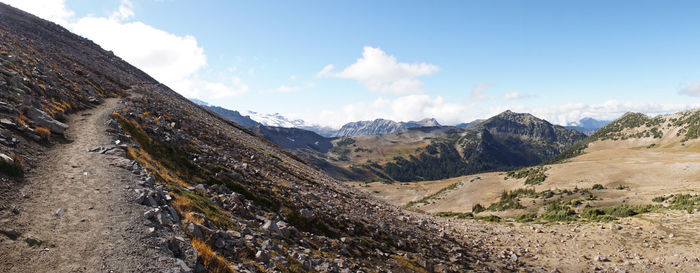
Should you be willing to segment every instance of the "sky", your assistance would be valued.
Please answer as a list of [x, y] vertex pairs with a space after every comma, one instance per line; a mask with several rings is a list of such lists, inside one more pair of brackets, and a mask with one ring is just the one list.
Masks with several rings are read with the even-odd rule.
[[185, 96], [234, 110], [276, 113], [324, 126], [339, 127], [346, 122], [384, 118], [402, 121], [436, 118], [441, 124], [450, 125], [489, 117], [508, 109], [518, 112], [528, 112], [556, 124], [567, 125], [585, 117], [614, 119], [629, 111], [656, 115], [700, 107], [700, 15], [700, 1], [362, 1], [110, 0], [0, 0], [58, 24], [101, 45]]

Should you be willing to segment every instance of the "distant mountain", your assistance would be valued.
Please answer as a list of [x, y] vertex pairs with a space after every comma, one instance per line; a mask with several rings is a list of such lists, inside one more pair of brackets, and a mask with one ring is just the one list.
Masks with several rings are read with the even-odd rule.
[[232, 110], [217, 106], [214, 106], [204, 101], [193, 98], [188, 99], [220, 115], [245, 127], [251, 127], [261, 125], [273, 127], [298, 128], [314, 132], [325, 137], [331, 137], [338, 131], [335, 129], [319, 125], [309, 124], [300, 119], [294, 120], [290, 120], [278, 113], [272, 114], [264, 114], [251, 111], [247, 111], [248, 115], [242, 115], [239, 111]]
[[198, 99], [192, 98], [188, 98], [193, 102], [210, 110], [242, 126], [247, 127], [256, 126], [261, 124], [252, 119], [248, 116], [241, 115], [238, 111], [232, 110], [217, 106], [214, 106], [204, 101]]
[[484, 121], [484, 119], [478, 119], [471, 122], [463, 123], [462, 123], [455, 125], [455, 127], [460, 128], [467, 128], [474, 125], [478, 124]]
[[[341, 179], [370, 181], [381, 180], [412, 181], [433, 180], [489, 171], [501, 171], [539, 164], [553, 158], [587, 136], [582, 133], [553, 124], [528, 114], [507, 111], [465, 129], [445, 126], [413, 128], [388, 134], [365, 136], [344, 137], [333, 141], [334, 147], [322, 157], [308, 159], [314, 164]], [[319, 164], [321, 158], [325, 158], [328, 164]], [[337, 171], [342, 167], [346, 171]]]
[[506, 111], [469, 128], [470, 130], [482, 133], [486, 132], [502, 145], [506, 146], [511, 154], [509, 160], [516, 165], [531, 165], [538, 164], [551, 158], [559, 154], [587, 136], [583, 133], [560, 126], [551, 124], [547, 121], [526, 113], [515, 113], [511, 111]]
[[248, 111], [248, 113], [252, 119], [258, 122], [263, 125], [268, 126], [274, 127], [297, 128], [306, 130], [314, 132], [318, 134], [326, 137], [330, 137], [334, 135], [338, 131], [330, 127], [327, 127], [314, 124], [310, 124], [303, 120], [299, 119], [291, 120], [278, 113], [272, 114], [264, 114], [252, 111]]
[[307, 124], [302, 119], [291, 120], [285, 117], [278, 113], [272, 114], [268, 114], [260, 113], [252, 111], [247, 111], [247, 113], [252, 119], [265, 126], [278, 127], [295, 128], [301, 126], [306, 126]]
[[250, 127], [250, 130], [260, 135], [283, 148], [293, 151], [304, 148], [309, 148], [322, 153], [326, 153], [332, 146], [330, 138], [323, 137], [314, 132], [302, 129], [294, 128], [263, 126], [259, 125], [257, 126]]
[[399, 122], [383, 119], [376, 119], [372, 121], [361, 121], [348, 123], [342, 126], [334, 136], [339, 137], [350, 136], [373, 135], [385, 134], [402, 131], [414, 127], [430, 127], [441, 126], [435, 119], [431, 118], [429, 119], [424, 119], [419, 121]]
[[590, 136], [594, 133], [599, 129], [612, 122], [608, 120], [598, 120], [588, 117], [586, 117], [577, 122], [573, 122], [566, 126], [566, 128], [576, 130]]
[[256, 126], [261, 124], [252, 119], [248, 116], [241, 115], [238, 111], [230, 110], [217, 106], [204, 106], [225, 118], [235, 122], [242, 126], [247, 127]]

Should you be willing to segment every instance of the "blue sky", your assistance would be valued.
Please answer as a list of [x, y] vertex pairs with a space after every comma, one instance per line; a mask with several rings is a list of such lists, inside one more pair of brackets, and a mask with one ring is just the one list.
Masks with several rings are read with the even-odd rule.
[[174, 0], [91, 1], [85, 0], [0, 0], [60, 23], [77, 33], [93, 40], [144, 70], [182, 94], [232, 109], [275, 113], [335, 127], [352, 120], [379, 118], [406, 120], [434, 117], [442, 123], [451, 124], [487, 117], [507, 109], [531, 113], [555, 123], [566, 124], [587, 116], [609, 120], [629, 111], [653, 114], [672, 112], [700, 106], [700, 8], [700, 3], [692, 1], [387, 1], [196, 1]]

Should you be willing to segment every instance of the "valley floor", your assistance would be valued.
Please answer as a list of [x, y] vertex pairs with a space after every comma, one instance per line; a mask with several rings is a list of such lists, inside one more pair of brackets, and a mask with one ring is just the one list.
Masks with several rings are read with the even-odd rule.
[[677, 194], [697, 194], [700, 190], [698, 179], [700, 172], [700, 145], [696, 140], [685, 143], [659, 143], [652, 145], [654, 139], [623, 142], [596, 142], [591, 145], [584, 155], [572, 159], [565, 163], [546, 166], [547, 180], [535, 185], [526, 185], [523, 179], [506, 178], [506, 173], [486, 173], [437, 181], [386, 184], [382, 183], [348, 183], [353, 186], [389, 203], [428, 213], [452, 212], [467, 213], [478, 203], [487, 208], [498, 201], [504, 191], [531, 190], [537, 193], [583, 190], [592, 197], [585, 198], [580, 194], [556, 194], [552, 197], [539, 197], [521, 196], [518, 200], [524, 209], [487, 210], [475, 216], [495, 215], [504, 218], [499, 224], [478, 220], [451, 218], [442, 218], [445, 229], [453, 229], [485, 245], [492, 245], [500, 249], [506, 258], [514, 254], [525, 263], [566, 272], [575, 272], [600, 270], [606, 272], [700, 272], [700, 214], [697, 209], [683, 210], [655, 209], [650, 212], [606, 222], [598, 222], [587, 219], [565, 222], [537, 220], [533, 223], [519, 223], [511, 218], [530, 213], [542, 214], [550, 203], [569, 204], [578, 201], [570, 207], [580, 214], [586, 207], [609, 207], [621, 205], [648, 205], [669, 206], [665, 203], [652, 202], [652, 198]]
[[105, 103], [92, 110], [72, 115], [69, 122], [70, 128], [65, 132], [69, 143], [57, 144], [46, 152], [39, 164], [28, 172], [16, 196], [5, 196], [2, 205], [8, 209], [0, 210], [0, 252], [0, 272], [179, 272], [185, 263], [163, 253], [164, 242], [147, 229], [149, 224], [143, 216], [145, 208], [133, 202], [137, 198], [131, 189], [136, 185], [137, 175], [123, 168], [114, 167], [115, 162], [124, 158], [87, 151], [96, 147], [113, 144], [112, 140], [105, 132], [107, 119], [119, 102], [115, 99], [108, 99]]

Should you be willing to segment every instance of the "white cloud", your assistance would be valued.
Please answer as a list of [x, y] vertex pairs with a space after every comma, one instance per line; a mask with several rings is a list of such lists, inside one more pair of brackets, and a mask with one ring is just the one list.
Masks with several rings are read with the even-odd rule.
[[411, 64], [398, 62], [394, 56], [389, 55], [381, 49], [365, 46], [361, 57], [354, 63], [339, 72], [334, 72], [334, 65], [330, 64], [324, 67], [321, 71], [316, 74], [320, 77], [329, 77], [349, 79], [353, 79], [364, 85], [368, 90], [381, 93], [396, 94], [419, 93], [424, 91], [422, 87], [423, 83], [417, 77], [431, 74], [440, 71], [438, 67], [434, 65], [426, 63], [417, 63]]
[[107, 17], [89, 16], [74, 19], [74, 12], [65, 7], [65, 0], [0, 0], [41, 17], [61, 24], [76, 33], [92, 40], [107, 50], [111, 50], [126, 61], [142, 70], [179, 93], [187, 97], [210, 98], [220, 98], [240, 95], [248, 92], [248, 88], [237, 76], [231, 82], [214, 82], [202, 79], [199, 74], [207, 65], [207, 57], [202, 47], [200, 47], [195, 37], [190, 35], [179, 36], [140, 22], [131, 20], [135, 16], [132, 3], [128, 0], [122, 0], [118, 8]]
[[696, 97], [700, 97], [700, 81], [699, 81], [691, 84], [682, 88], [679, 92], [679, 94], [691, 96]]
[[510, 93], [505, 93], [501, 95], [501, 98], [505, 100], [515, 100], [531, 98], [533, 96], [526, 94], [522, 94], [518, 92], [508, 92]]
[[434, 97], [421, 94], [402, 96], [395, 99], [378, 98], [371, 103], [361, 102], [349, 104], [334, 110], [324, 110], [317, 114], [312, 114], [306, 117], [306, 120], [318, 124], [337, 128], [348, 122], [363, 120], [372, 120], [378, 118], [383, 118], [398, 121], [420, 120], [426, 118], [436, 118], [439, 122], [447, 124], [454, 124], [462, 121], [461, 116], [465, 111], [465, 106], [448, 102], [440, 96]]
[[74, 12], [66, 8], [65, 4], [65, 0], [40, 0], [42, 1], [34, 0], [0, 0], [0, 2], [4, 3], [33, 14], [41, 18], [66, 26], [69, 20], [74, 16]]
[[522, 105], [507, 105], [489, 108], [489, 113], [485, 116], [492, 116], [506, 110], [510, 110], [518, 112], [530, 113], [540, 118], [547, 120], [552, 123], [562, 125], [567, 125], [578, 121], [583, 118], [588, 117], [594, 118], [600, 120], [613, 120], [628, 112], [635, 112], [642, 113], [653, 116], [656, 115], [673, 113], [690, 109], [700, 107], [700, 103], [690, 104], [676, 104], [644, 103], [627, 101], [623, 102], [612, 100], [597, 104], [573, 103], [544, 107], [539, 107], [533, 108]]

